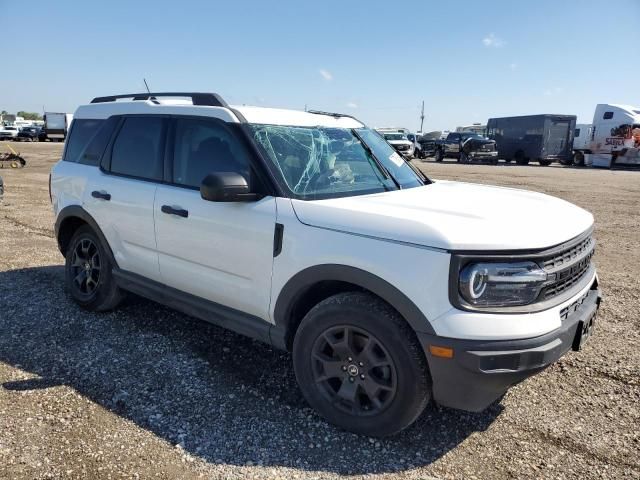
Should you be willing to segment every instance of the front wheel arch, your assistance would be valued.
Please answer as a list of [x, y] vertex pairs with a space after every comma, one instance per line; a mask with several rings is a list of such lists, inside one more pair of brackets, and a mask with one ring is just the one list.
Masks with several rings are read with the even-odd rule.
[[365, 291], [379, 298], [388, 304], [399, 313], [414, 331], [436, 334], [427, 318], [417, 306], [402, 292], [390, 283], [374, 274], [358, 268], [339, 264], [324, 264], [310, 267], [296, 274], [287, 282], [278, 295], [274, 310], [275, 329], [282, 333], [284, 337], [284, 346], [287, 350], [291, 349], [296, 330], [306, 313], [318, 303], [327, 298], [338, 293], [349, 291]]

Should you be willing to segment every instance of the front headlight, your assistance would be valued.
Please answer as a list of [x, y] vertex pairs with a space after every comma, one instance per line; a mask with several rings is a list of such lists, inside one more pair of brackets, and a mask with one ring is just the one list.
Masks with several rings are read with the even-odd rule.
[[473, 263], [466, 266], [459, 272], [458, 286], [459, 294], [468, 304], [479, 307], [500, 306], [515, 306], [526, 305], [532, 302], [537, 298], [544, 283], [547, 279], [547, 274], [535, 262], [518, 262], [516, 263]]

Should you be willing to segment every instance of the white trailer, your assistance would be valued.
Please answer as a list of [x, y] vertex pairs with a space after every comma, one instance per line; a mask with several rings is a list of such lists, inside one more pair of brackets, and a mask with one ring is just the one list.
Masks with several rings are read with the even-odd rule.
[[584, 154], [584, 163], [596, 167], [610, 168], [614, 166], [631, 166], [640, 167], [640, 108], [629, 105], [611, 104], [597, 104], [595, 111], [590, 136], [588, 153]]
[[44, 117], [44, 128], [47, 138], [51, 141], [64, 141], [73, 118], [73, 114], [53, 112], [45, 112]]

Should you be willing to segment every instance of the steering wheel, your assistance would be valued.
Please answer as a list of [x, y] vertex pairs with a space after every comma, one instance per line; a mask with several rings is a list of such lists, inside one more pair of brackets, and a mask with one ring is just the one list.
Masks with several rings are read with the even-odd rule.
[[308, 183], [308, 185], [316, 189], [319, 187], [327, 186], [332, 183], [330, 179], [331, 177], [336, 171], [335, 169], [329, 169], [327, 170], [318, 172], [311, 177]]

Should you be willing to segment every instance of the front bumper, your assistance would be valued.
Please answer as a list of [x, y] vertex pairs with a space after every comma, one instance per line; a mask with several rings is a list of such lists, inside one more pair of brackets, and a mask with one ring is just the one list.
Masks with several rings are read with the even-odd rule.
[[[601, 299], [596, 280], [590, 289], [561, 312], [562, 322], [560, 327], [549, 333], [533, 338], [513, 340], [465, 340], [446, 338], [428, 334], [418, 333], [419, 340], [425, 351], [433, 383], [433, 395], [436, 402], [444, 406], [470, 411], [481, 411], [487, 407], [505, 393], [509, 387], [539, 372], [559, 359], [571, 348], [577, 349], [581, 346], [580, 339], [584, 333], [590, 333]], [[430, 346], [435, 346], [453, 349], [453, 358], [444, 358], [431, 355]]]
[[470, 152], [469, 156], [471, 159], [482, 160], [488, 159], [492, 160], [498, 158], [498, 152], [496, 151], [472, 151], [474, 152]]

